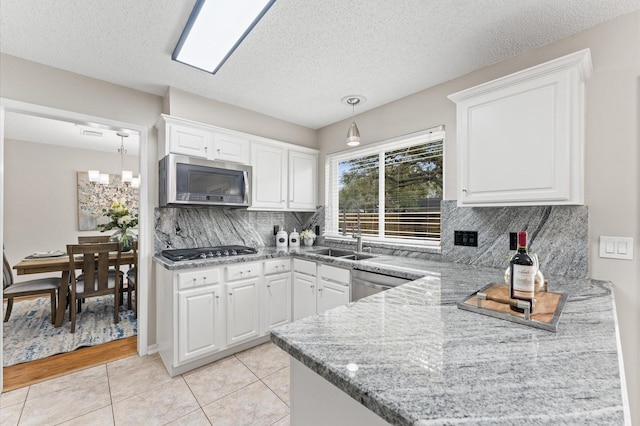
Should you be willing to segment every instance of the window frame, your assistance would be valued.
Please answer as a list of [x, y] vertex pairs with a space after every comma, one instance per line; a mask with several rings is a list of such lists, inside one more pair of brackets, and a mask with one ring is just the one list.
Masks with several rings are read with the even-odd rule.
[[[375, 154], [379, 155], [379, 182], [378, 195], [379, 203], [384, 207], [385, 199], [384, 187], [385, 177], [385, 153], [404, 148], [422, 144], [441, 141], [442, 145], [443, 199], [445, 191], [445, 165], [446, 147], [444, 126], [439, 126], [429, 129], [369, 144], [365, 146], [329, 154], [325, 158], [325, 225], [324, 236], [333, 239], [343, 239], [352, 240], [352, 236], [344, 236], [339, 233], [340, 214], [339, 207], [338, 172], [338, 164], [343, 161], [349, 160], [359, 157], [370, 156]], [[403, 245], [401, 246], [429, 247], [440, 248], [442, 237], [437, 241], [431, 240], [385, 237], [383, 231], [376, 236], [362, 235], [363, 240], [372, 243], [388, 244], [394, 246]], [[382, 224], [385, 217], [385, 209], [380, 207], [379, 217]]]

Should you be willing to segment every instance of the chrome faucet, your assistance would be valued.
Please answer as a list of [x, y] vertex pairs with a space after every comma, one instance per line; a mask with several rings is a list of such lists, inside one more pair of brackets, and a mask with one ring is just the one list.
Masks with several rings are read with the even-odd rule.
[[363, 252], [363, 247], [361, 229], [361, 223], [360, 208], [357, 200], [353, 199], [349, 199], [344, 203], [343, 210], [343, 215], [344, 229], [342, 235], [345, 236], [347, 235], [347, 223], [346, 214], [348, 205], [354, 202], [356, 207], [357, 213], [357, 234], [355, 228], [353, 232], [352, 237], [356, 239], [356, 252]]

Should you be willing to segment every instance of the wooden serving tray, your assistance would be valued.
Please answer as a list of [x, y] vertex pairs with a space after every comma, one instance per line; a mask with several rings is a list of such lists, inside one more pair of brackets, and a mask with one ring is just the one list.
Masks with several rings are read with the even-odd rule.
[[533, 313], [531, 313], [529, 320], [525, 319], [524, 314], [512, 310], [508, 304], [499, 302], [492, 300], [481, 300], [479, 307], [477, 303], [477, 293], [481, 292], [486, 294], [488, 299], [495, 298], [509, 300], [509, 285], [496, 283], [492, 283], [466, 297], [461, 301], [457, 303], [458, 308], [518, 323], [550, 331], [556, 332], [559, 319], [568, 295], [561, 293], [540, 291], [535, 294], [535, 301]]

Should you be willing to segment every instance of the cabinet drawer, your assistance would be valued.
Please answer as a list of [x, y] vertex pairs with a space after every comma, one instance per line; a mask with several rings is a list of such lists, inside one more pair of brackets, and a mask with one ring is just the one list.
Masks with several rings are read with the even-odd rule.
[[264, 264], [265, 269], [264, 271], [265, 275], [273, 274], [278, 273], [289, 272], [291, 269], [291, 260], [288, 258], [284, 258], [282, 259], [276, 259], [265, 261]]
[[202, 270], [186, 272], [182, 272], [178, 274], [178, 288], [179, 290], [197, 287], [210, 284], [218, 284], [221, 280], [220, 273], [220, 269], [208, 269], [206, 270]]
[[227, 281], [231, 281], [257, 277], [260, 275], [260, 263], [239, 263], [239, 264], [227, 267]]
[[315, 262], [298, 259], [296, 258], [294, 261], [294, 271], [313, 276], [316, 276], [316, 264]]
[[323, 264], [320, 264], [318, 268], [318, 275], [322, 278], [341, 283], [348, 284], [350, 283], [350, 270]]

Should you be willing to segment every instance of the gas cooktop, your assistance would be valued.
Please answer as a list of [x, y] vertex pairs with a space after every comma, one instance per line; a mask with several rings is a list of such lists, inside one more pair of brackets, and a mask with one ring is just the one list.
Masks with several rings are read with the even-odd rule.
[[202, 248], [180, 249], [171, 249], [162, 251], [163, 256], [173, 261], [184, 261], [198, 259], [216, 258], [223, 257], [240, 255], [253, 254], [257, 253], [257, 250], [251, 247], [235, 245], [231, 245], [227, 246], [207, 247]]

